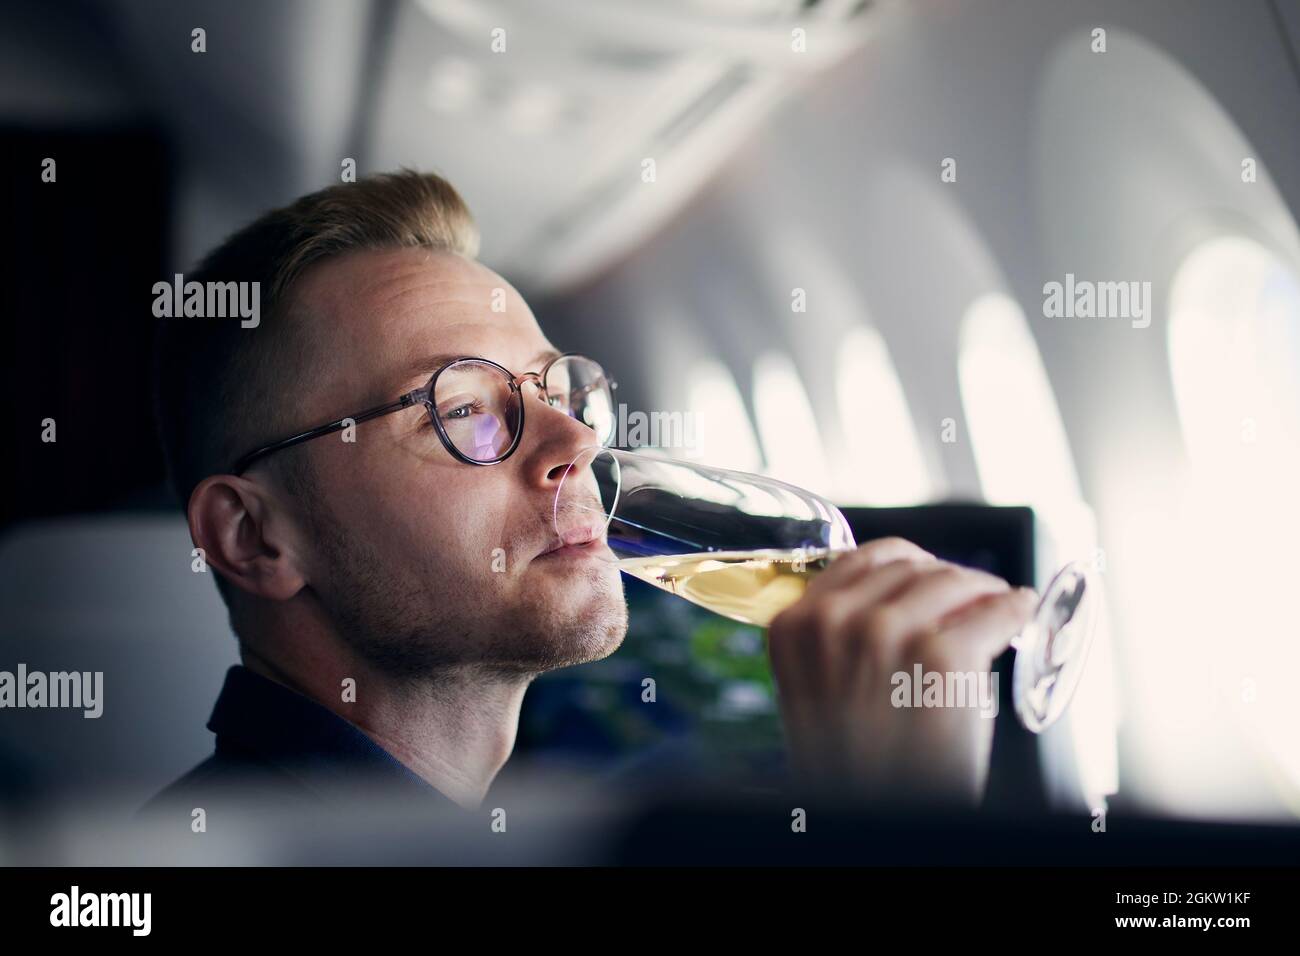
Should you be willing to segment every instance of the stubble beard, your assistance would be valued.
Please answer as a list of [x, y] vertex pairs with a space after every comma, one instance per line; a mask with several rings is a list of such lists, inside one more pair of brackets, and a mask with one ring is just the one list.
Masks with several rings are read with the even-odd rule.
[[513, 592], [524, 599], [501, 599], [491, 588], [460, 573], [447, 562], [425, 568], [426, 561], [386, 562], [363, 536], [349, 534], [318, 495], [311, 499], [319, 506], [307, 516], [320, 553], [326, 562], [326, 580], [315, 592], [343, 639], [355, 653], [384, 673], [401, 682], [436, 683], [443, 676], [470, 674], [527, 681], [547, 671], [603, 659], [619, 647], [627, 631], [627, 608], [618, 573], [595, 561], [571, 572], [572, 587], [591, 593], [578, 610], [562, 609], [545, 600], [546, 590], [524, 584]]

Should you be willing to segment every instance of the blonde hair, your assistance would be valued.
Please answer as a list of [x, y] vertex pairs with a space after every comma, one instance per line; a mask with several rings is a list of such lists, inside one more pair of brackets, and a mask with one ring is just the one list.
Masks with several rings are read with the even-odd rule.
[[274, 439], [280, 396], [310, 370], [294, 367], [294, 359], [311, 353], [292, 340], [301, 321], [285, 321], [295, 282], [315, 263], [355, 250], [412, 247], [454, 252], [474, 259], [479, 249], [479, 231], [466, 204], [451, 184], [438, 175], [405, 169], [325, 188], [265, 214], [223, 242], [185, 279], [203, 282], [260, 282], [261, 322], [256, 328], [242, 328], [238, 319], [174, 318], [161, 320], [155, 355], [155, 408], [172, 486], [183, 508], [201, 479], [228, 470], [235, 457], [261, 442]]

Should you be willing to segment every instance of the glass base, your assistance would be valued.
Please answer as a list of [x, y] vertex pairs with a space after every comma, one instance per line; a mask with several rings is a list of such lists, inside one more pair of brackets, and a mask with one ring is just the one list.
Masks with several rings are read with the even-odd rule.
[[1041, 732], [1057, 720], [1068, 706], [1082, 675], [1095, 632], [1099, 595], [1092, 573], [1079, 561], [1064, 566], [1053, 578], [1044, 592], [1034, 616], [1015, 641], [1016, 653], [1013, 672], [1013, 698], [1017, 714], [1024, 727], [1036, 733]]

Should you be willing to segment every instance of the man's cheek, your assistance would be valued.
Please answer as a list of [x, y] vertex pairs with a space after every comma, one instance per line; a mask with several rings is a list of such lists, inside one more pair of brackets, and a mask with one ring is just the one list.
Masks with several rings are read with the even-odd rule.
[[462, 529], [462, 533], [446, 541], [440, 549], [446, 561], [457, 568], [460, 578], [491, 587], [523, 570], [529, 557], [523, 548], [515, 546], [511, 541], [496, 529], [487, 530], [477, 527], [473, 529]]
[[481, 567], [491, 570], [490, 565], [504, 554], [512, 563], [516, 557], [512, 551], [509, 525], [504, 514], [493, 509], [485, 510], [482, 506], [481, 495], [474, 495], [454, 485], [427, 491], [422, 504], [413, 509], [411, 524], [433, 549], [466, 568]]

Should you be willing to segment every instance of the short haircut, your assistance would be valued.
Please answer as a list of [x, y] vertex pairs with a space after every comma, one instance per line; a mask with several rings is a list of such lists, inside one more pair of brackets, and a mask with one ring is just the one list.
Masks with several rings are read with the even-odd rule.
[[276, 429], [304, 427], [313, 423], [287, 423], [278, 419], [286, 396], [304, 374], [304, 339], [286, 319], [297, 279], [310, 267], [326, 259], [357, 250], [421, 248], [477, 257], [480, 238], [470, 210], [455, 189], [441, 176], [404, 169], [325, 188], [265, 214], [227, 239], [185, 277], [185, 282], [259, 282], [260, 288], [259, 324], [245, 329], [238, 316], [227, 318], [176, 317], [160, 319], [155, 343], [154, 407], [172, 488], [185, 510], [196, 486], [207, 476], [227, 472], [238, 457], [261, 444], [283, 437]]

